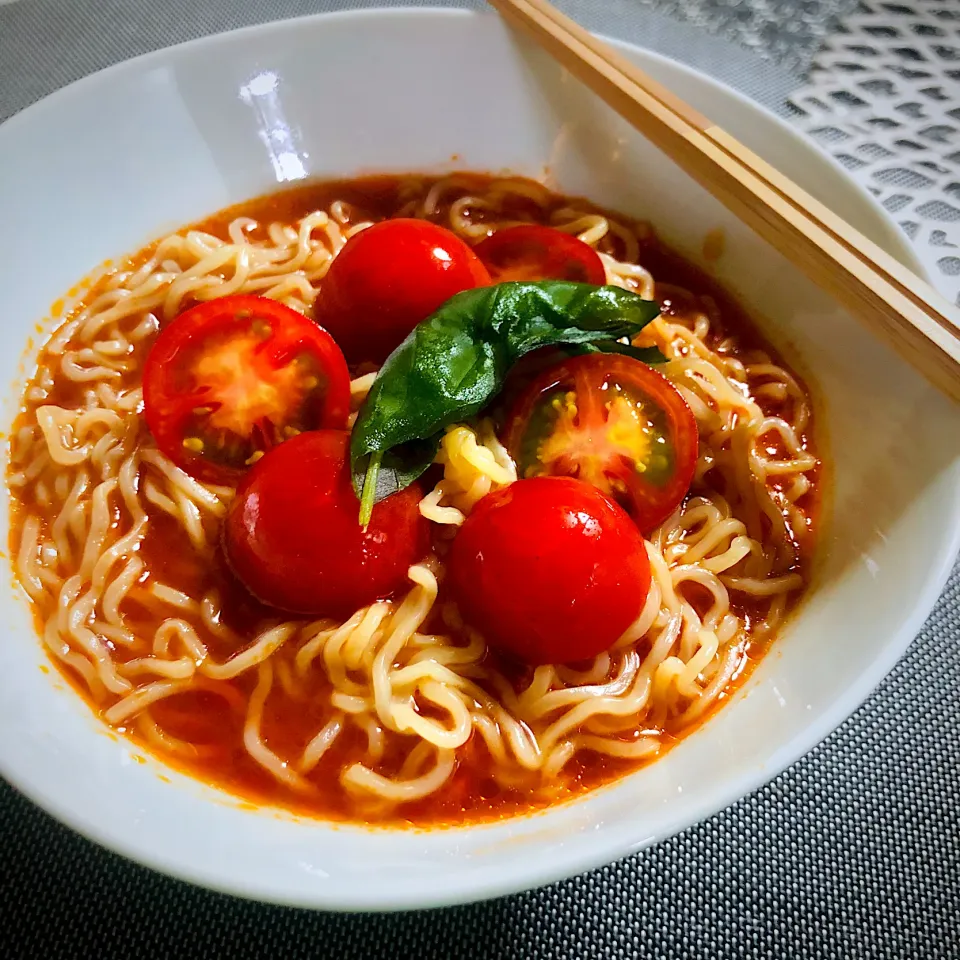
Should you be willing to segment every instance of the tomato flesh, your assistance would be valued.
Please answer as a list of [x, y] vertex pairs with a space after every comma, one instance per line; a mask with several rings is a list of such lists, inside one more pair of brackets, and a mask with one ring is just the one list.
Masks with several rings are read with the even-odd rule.
[[243, 480], [224, 521], [222, 541], [226, 561], [240, 582], [261, 602], [285, 611], [316, 616], [345, 617], [378, 599], [386, 598], [408, 583], [407, 569], [425, 556], [428, 549], [428, 523], [418, 512], [423, 489], [417, 483], [379, 502], [365, 531], [358, 522], [359, 504], [351, 482], [348, 451], [349, 434], [345, 431], [326, 430], [304, 433], [271, 450], [256, 463]]
[[592, 354], [572, 358], [541, 373], [517, 400], [508, 419], [505, 443], [517, 462], [520, 477], [549, 475], [578, 477], [600, 489], [623, 505], [644, 533], [654, 529], [672, 514], [685, 496], [693, 477], [698, 451], [698, 432], [693, 414], [674, 386], [663, 376], [637, 360], [620, 355]]
[[550, 227], [531, 224], [524, 224], [499, 230], [484, 240], [474, 249], [486, 266], [494, 282], [547, 280], [552, 279], [603, 285], [606, 279], [605, 269], [599, 255], [589, 246], [576, 237]]
[[238, 295], [210, 301], [184, 312], [162, 330], [148, 356], [144, 374], [144, 404], [146, 420], [160, 449], [186, 472], [211, 483], [233, 483], [264, 453], [298, 433], [319, 428], [344, 427], [349, 411], [349, 375], [343, 355], [328, 333], [308, 318], [276, 302], [260, 297]]
[[591, 658], [614, 644], [640, 614], [651, 585], [650, 567], [642, 535], [625, 512], [593, 486], [571, 477], [543, 477], [519, 481], [487, 495], [475, 507], [458, 532], [449, 555], [447, 583], [465, 621], [479, 630], [491, 646], [532, 664], [579, 661]]
[[380, 365], [416, 326], [456, 293], [491, 282], [489, 274], [474, 252], [451, 231], [427, 221], [405, 218], [398, 218], [379, 222], [351, 237], [334, 260], [321, 282], [315, 308], [318, 321], [329, 330], [351, 363], [372, 362]]

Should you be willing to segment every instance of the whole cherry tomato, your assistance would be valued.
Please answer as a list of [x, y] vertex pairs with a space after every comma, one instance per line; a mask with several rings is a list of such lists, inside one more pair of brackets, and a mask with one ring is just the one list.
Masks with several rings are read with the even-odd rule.
[[223, 524], [222, 541], [226, 560], [238, 579], [262, 602], [286, 611], [317, 616], [345, 617], [377, 599], [386, 598], [407, 584], [407, 569], [426, 555], [428, 548], [428, 524], [418, 511], [422, 490], [416, 483], [376, 504], [367, 529], [358, 524], [359, 502], [352, 486], [348, 460], [348, 434], [344, 431], [324, 430], [301, 434], [272, 450], [254, 465], [239, 487]]
[[351, 237], [334, 260], [321, 283], [315, 307], [317, 321], [331, 333], [351, 363], [368, 361], [380, 364], [417, 325], [457, 292], [490, 283], [489, 274], [474, 252], [451, 231], [426, 221], [399, 218], [380, 222]]
[[623, 505], [644, 533], [653, 530], [669, 517], [684, 498], [693, 478], [699, 447], [697, 425], [692, 412], [673, 384], [646, 364], [625, 356], [596, 353], [574, 357], [540, 373], [517, 399], [507, 420], [505, 443], [517, 463], [519, 476], [564, 475], [586, 480]]
[[570, 478], [546, 477], [519, 481], [486, 495], [475, 507], [458, 532], [449, 553], [447, 583], [465, 621], [477, 629], [493, 647], [533, 664], [585, 660], [612, 646], [640, 614], [650, 588], [651, 572], [643, 538], [627, 514], [592, 485]]
[[541, 225], [525, 224], [498, 230], [475, 247], [477, 254], [486, 266], [494, 282], [517, 281], [532, 281], [553, 279], [604, 285], [606, 277], [605, 269], [598, 254], [589, 246], [576, 237], [553, 228]]
[[349, 374], [343, 355], [329, 334], [305, 316], [273, 300], [257, 296], [237, 295], [211, 300], [187, 310], [163, 328], [148, 355], [143, 373], [144, 416], [159, 448], [182, 469], [206, 482], [233, 484], [261, 454], [299, 432], [324, 428], [344, 428], [349, 412]]

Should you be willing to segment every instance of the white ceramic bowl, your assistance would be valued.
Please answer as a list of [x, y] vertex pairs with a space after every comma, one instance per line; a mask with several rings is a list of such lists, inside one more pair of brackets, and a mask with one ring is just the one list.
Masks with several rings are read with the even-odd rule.
[[[849, 714], [892, 666], [930, 611], [957, 552], [960, 512], [958, 412], [677, 169], [540, 54], [517, 42], [494, 16], [448, 11], [375, 11], [284, 22], [187, 44], [130, 62], [79, 82], [26, 111], [0, 128], [0, 379], [10, 383], [1, 419], [11, 422], [24, 370], [17, 360], [50, 304], [93, 267], [188, 221], [295, 179], [391, 170], [502, 169], [548, 178], [560, 189], [652, 220], [668, 243], [698, 261], [705, 232], [722, 226], [728, 249], [714, 270], [748, 304], [770, 337], [811, 374], [819, 391], [822, 447], [831, 467], [820, 567], [812, 596], [744, 688], [714, 719], [649, 768], [570, 804], [511, 822], [460, 829], [389, 831], [329, 825], [270, 810], [250, 811], [223, 793], [172, 772], [106, 730], [62, 680], [39, 669], [46, 662], [25, 605], [8, 588], [0, 594], [0, 772], [63, 822], [125, 855], [194, 882], [264, 900], [327, 908], [406, 908], [445, 904], [503, 894], [561, 878], [646, 847], [743, 796], [807, 751]], [[900, 258], [916, 265], [895, 228], [844, 173], [774, 117], [699, 73], [635, 48], [621, 49]]]

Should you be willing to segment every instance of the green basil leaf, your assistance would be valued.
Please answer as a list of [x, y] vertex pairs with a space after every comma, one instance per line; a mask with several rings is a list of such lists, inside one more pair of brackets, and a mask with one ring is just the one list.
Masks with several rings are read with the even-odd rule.
[[639, 347], [619, 341], [604, 341], [595, 343], [576, 345], [565, 348], [570, 355], [578, 355], [601, 352], [624, 355], [650, 365], [668, 362], [668, 358], [656, 346], [644, 347]]
[[[659, 305], [615, 286], [597, 286], [560, 281], [535, 282], [512, 282], [467, 290], [453, 297], [414, 329], [384, 363], [359, 413], [351, 436], [351, 460], [355, 486], [362, 502], [361, 521], [365, 525], [382, 488], [392, 493], [411, 482], [409, 469], [392, 469], [390, 456], [406, 462], [407, 454], [398, 447], [438, 436], [446, 425], [474, 416], [500, 391], [508, 371], [523, 354], [549, 345], [603, 343], [634, 336], [659, 314]], [[382, 470], [392, 471], [382, 487], [378, 476]], [[419, 465], [423, 452], [411, 459]]]
[[664, 363], [669, 360], [657, 346], [639, 347], [618, 341], [607, 341], [600, 343], [594, 344], [597, 350], [601, 352], [625, 355], [649, 365]]
[[375, 504], [389, 496], [404, 489], [418, 479], [431, 465], [439, 448], [442, 431], [431, 438], [411, 441], [384, 453], [377, 452], [361, 459], [352, 465], [354, 485], [361, 500], [361, 516], [366, 517], [365, 524], [369, 519], [369, 513]]

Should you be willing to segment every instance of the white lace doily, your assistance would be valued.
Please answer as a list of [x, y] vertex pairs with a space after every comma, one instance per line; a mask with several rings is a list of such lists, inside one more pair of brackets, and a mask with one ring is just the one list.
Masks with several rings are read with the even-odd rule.
[[859, 12], [843, 20], [841, 31], [834, 32], [815, 59], [808, 84], [791, 98], [799, 126], [823, 145], [881, 200], [909, 235], [942, 292], [960, 305], [960, 0], [861, 0]]

